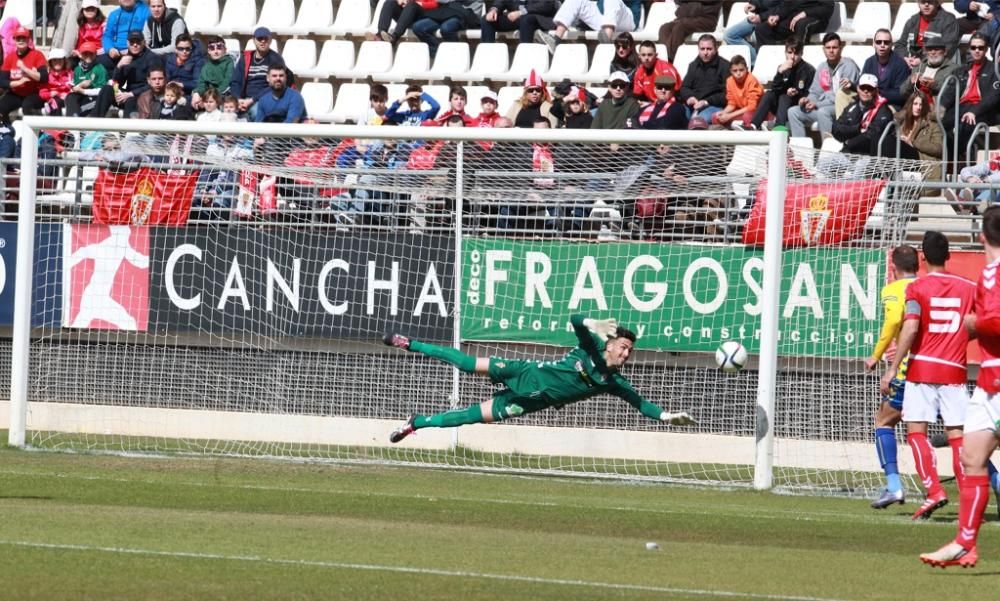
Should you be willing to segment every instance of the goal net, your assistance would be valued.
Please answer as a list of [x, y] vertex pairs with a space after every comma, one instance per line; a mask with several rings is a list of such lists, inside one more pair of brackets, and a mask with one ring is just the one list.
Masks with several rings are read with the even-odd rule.
[[[922, 163], [818, 152], [786, 144], [777, 134], [713, 132], [590, 132], [336, 127], [28, 119], [29, 133], [73, 128], [69, 167], [49, 166], [27, 143], [20, 189], [20, 228], [0, 225], [18, 243], [10, 441], [39, 448], [95, 451], [247, 455], [316, 460], [369, 461], [750, 485], [763, 464], [778, 487], [868, 492], [881, 481], [871, 437], [878, 381], [861, 367], [880, 329], [879, 289], [887, 280], [887, 250], [901, 241], [926, 168]], [[637, 351], [623, 372], [641, 394], [669, 411], [689, 411], [700, 423], [694, 428], [671, 427], [646, 419], [618, 397], [600, 397], [497, 424], [421, 430], [397, 446], [388, 444], [388, 433], [413, 413], [430, 414], [487, 400], [497, 387], [430, 358], [382, 346], [382, 333], [393, 331], [479, 356], [545, 361], [561, 357], [576, 340], [568, 321], [574, 313], [617, 320], [638, 334]], [[739, 340], [751, 353], [750, 367], [732, 376], [715, 369], [714, 350], [725, 340]], [[777, 361], [762, 374], [756, 357], [766, 357], [768, 314], [775, 320]], [[764, 246], [768, 214], [783, 213], [782, 248]], [[765, 284], [776, 275], [780, 291], [771, 303]], [[769, 197], [768, 182], [783, 180], [777, 199]], [[780, 165], [769, 159], [769, 144], [782, 149]]]

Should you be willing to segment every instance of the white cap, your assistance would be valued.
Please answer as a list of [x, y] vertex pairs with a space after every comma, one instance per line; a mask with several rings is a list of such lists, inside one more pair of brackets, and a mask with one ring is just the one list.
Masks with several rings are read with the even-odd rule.
[[611, 73], [607, 80], [610, 84], [610, 82], [619, 81], [630, 82], [629, 78], [627, 74], [621, 71], [616, 71]]
[[494, 102], [494, 103], [498, 103], [498, 97], [497, 93], [491, 90], [486, 90], [488, 91], [483, 92], [481, 96], [481, 100], [490, 100]]
[[67, 52], [62, 48], [53, 48], [49, 51], [48, 60], [65, 59], [67, 58]]
[[100, 0], [82, 0], [81, 9], [86, 8], [100, 8]]
[[879, 88], [878, 79], [876, 75], [868, 73], [861, 75], [858, 81], [858, 88], [865, 86], [870, 87], [877, 89]]

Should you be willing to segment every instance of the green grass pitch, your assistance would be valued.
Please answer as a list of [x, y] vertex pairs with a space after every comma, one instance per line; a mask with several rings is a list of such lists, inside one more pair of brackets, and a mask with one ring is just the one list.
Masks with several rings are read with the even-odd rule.
[[[0, 456], [0, 599], [32, 600], [423, 600], [563, 600], [654, 599], [798, 601], [934, 600], [993, 597], [1000, 577], [1000, 530], [991, 504], [981, 538], [978, 568], [935, 570], [918, 563], [917, 555], [947, 542], [954, 534], [957, 499], [927, 523], [910, 522], [914, 502], [875, 513], [864, 500], [776, 495], [748, 491], [438, 470], [213, 458], [149, 458], [3, 450]], [[646, 542], [657, 542], [660, 550], [647, 551]]]

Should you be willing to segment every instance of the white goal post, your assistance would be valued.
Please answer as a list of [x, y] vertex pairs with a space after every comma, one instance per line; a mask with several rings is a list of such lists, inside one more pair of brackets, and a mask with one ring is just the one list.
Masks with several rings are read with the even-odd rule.
[[[916, 188], [899, 174], [921, 172], [918, 164], [868, 165], [859, 160], [833, 177], [819, 171], [822, 156], [790, 150], [786, 134], [773, 132], [408, 128], [25, 117], [18, 212], [9, 435], [9, 445], [75, 449], [249, 454], [352, 461], [406, 461], [463, 467], [724, 482], [769, 489], [776, 485], [831, 490], [870, 488], [874, 452], [857, 433], [856, 417], [874, 402], [871, 378], [853, 371], [879, 318], [872, 315], [884, 277], [884, 251], [902, 238]], [[223, 169], [275, 180], [281, 207], [297, 207], [293, 220], [208, 216], [185, 227], [144, 227], [142, 252], [134, 248], [136, 227], [119, 231], [124, 241], [115, 269], [132, 253], [156, 281], [143, 291], [149, 319], [140, 327], [87, 326], [69, 317], [88, 301], [73, 270], [82, 260], [89, 219], [41, 210], [55, 194], [38, 188], [38, 134], [54, 131], [118, 133], [135, 147], [133, 158], [80, 154], [74, 202], [91, 210], [93, 178], [126, 168], [119, 184], [141, 169], [172, 171]], [[428, 430], [394, 448], [385, 440], [390, 428], [415, 410], [424, 413], [479, 401], [490, 389], [449, 367], [380, 346], [381, 325], [408, 328], [474, 354], [553, 358], [566, 351], [568, 306], [593, 315], [639, 320], [639, 352], [625, 372], [644, 396], [673, 410], [692, 410], [702, 424], [692, 432], [645, 422], [618, 399], [595, 399], [503, 425], [463, 427], [460, 431]], [[816, 178], [800, 186], [847, 189], [863, 179], [881, 178], [875, 229], [862, 218], [863, 239], [783, 251], [788, 174]], [[814, 369], [828, 387], [849, 372], [853, 413], [847, 419], [835, 405], [814, 409], [851, 434], [841, 439], [788, 423], [809, 410], [796, 404], [783, 415], [774, 410], [787, 387], [814, 381]], [[349, 140], [356, 146], [407, 146], [410, 160], [389, 177], [369, 164], [288, 163], [296, 143], [332, 148]], [[668, 206], [680, 195], [694, 203], [712, 196], [712, 215], [664, 234], [662, 209], [653, 210], [656, 227], [626, 233], [631, 206], [659, 194]], [[755, 358], [750, 369], [731, 377], [715, 371], [710, 352], [722, 339], [743, 337]], [[706, 161], [684, 175], [660, 169], [663, 154], [694, 152], [721, 148], [718, 161]], [[204, 155], [192, 138], [247, 140], [247, 154]], [[760, 246], [742, 244], [754, 197], [766, 200]], [[369, 309], [345, 326], [330, 326], [331, 316], [350, 311], [332, 293], [347, 290]], [[416, 165], [417, 148], [454, 148], [451, 167]], [[497, 148], [526, 153], [529, 174], [507, 169]], [[825, 204], [802, 216], [804, 231], [830, 216]], [[373, 196], [393, 208], [375, 217], [365, 214]], [[639, 164], [656, 166], [641, 186], [634, 182]], [[799, 328], [807, 340], [786, 356], [778, 338], [798, 344]], [[410, 323], [398, 316], [397, 299], [412, 309]], [[731, 165], [749, 156], [750, 166], [734, 176]], [[632, 308], [616, 316], [623, 288]], [[650, 274], [677, 273], [660, 287]], [[679, 315], [692, 316], [694, 326], [673, 326]], [[311, 193], [330, 190], [319, 208]], [[600, 275], [618, 278], [602, 292]], [[374, 308], [386, 294], [392, 309]], [[143, 198], [155, 197], [152, 178]], [[591, 223], [574, 230], [559, 223]], [[857, 259], [837, 260], [839, 249]], [[538, 169], [553, 157], [556, 168]]]

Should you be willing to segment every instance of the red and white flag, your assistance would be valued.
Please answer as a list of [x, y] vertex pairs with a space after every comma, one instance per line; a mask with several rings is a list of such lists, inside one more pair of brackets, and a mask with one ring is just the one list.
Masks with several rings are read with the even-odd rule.
[[114, 171], [107, 169], [100, 169], [94, 183], [93, 222], [100, 224], [165, 225], [185, 225], [188, 220], [199, 171], [165, 170], [143, 167], [136, 170], [124, 171]]

